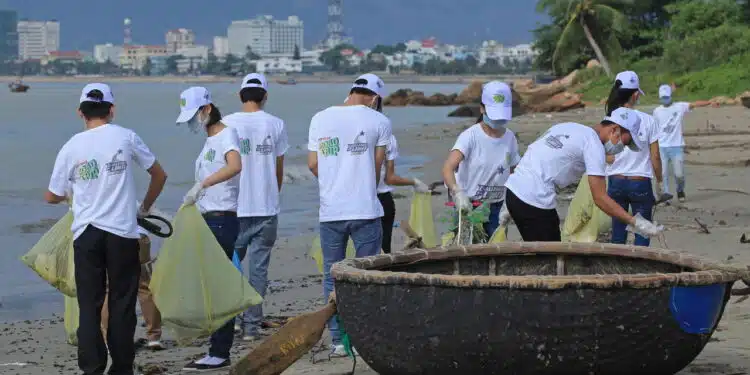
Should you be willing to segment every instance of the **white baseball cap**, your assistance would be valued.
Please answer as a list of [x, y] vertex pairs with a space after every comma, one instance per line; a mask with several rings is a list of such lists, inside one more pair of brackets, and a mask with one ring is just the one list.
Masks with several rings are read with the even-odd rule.
[[[352, 87], [353, 88], [364, 88], [371, 91], [380, 97], [384, 97], [385, 91], [384, 87], [384, 83], [381, 78], [376, 75], [371, 73], [367, 73], [358, 77]], [[355, 83], [360, 80], [366, 81], [362, 83]]]
[[491, 81], [483, 86], [481, 100], [484, 105], [488, 117], [492, 120], [510, 120], [512, 117], [512, 93], [510, 87], [505, 83], [498, 81]]
[[192, 119], [197, 113], [200, 108], [204, 106], [212, 103], [210, 92], [204, 87], [192, 87], [183, 91], [180, 96], [180, 113], [175, 123], [186, 123]]
[[[261, 88], [268, 91], [267, 81], [264, 75], [260, 73], [251, 73], [246, 75], [243, 80], [241, 84], [241, 89], [248, 88]], [[254, 79], [260, 81], [260, 83], [249, 82]]]
[[660, 98], [671, 97], [672, 93], [672, 90], [670, 86], [665, 84], [659, 87], [659, 96]]
[[646, 95], [641, 89], [639, 85], [639, 77], [635, 72], [631, 71], [624, 71], [619, 73], [618, 73], [615, 80], [620, 80], [622, 83], [621, 88], [626, 89], [636, 89], [642, 94]]
[[630, 132], [632, 141], [626, 146], [633, 151], [639, 152], [641, 149], [637, 143], [639, 138], [640, 126], [641, 120], [639, 114], [629, 108], [621, 107], [612, 112], [611, 116], [606, 116], [603, 120], [612, 122], [629, 131]]
[[[111, 104], [115, 103], [113, 95], [111, 89], [108, 85], [101, 83], [92, 83], [86, 85], [83, 89], [80, 98], [80, 103], [87, 102], [106, 102]], [[97, 90], [103, 93], [103, 99], [99, 100], [87, 96], [92, 90]]]

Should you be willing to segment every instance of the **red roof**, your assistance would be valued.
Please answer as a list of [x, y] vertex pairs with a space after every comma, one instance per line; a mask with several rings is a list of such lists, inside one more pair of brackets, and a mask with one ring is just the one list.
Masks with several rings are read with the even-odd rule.
[[57, 57], [78, 58], [82, 58], [83, 56], [80, 51], [51, 51], [50, 53], [49, 51], [49, 56]]
[[436, 38], [432, 37], [422, 41], [422, 47], [427, 48], [433, 48], [436, 46], [437, 42]]

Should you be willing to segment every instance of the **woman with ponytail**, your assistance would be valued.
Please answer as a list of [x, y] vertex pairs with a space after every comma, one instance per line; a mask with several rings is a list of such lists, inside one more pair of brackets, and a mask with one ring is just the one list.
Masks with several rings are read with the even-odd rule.
[[[655, 200], [652, 185], [652, 179], [656, 179], [658, 187], [656, 191], [661, 192], [662, 176], [658, 137], [659, 131], [657, 124], [653, 116], [637, 110], [633, 110], [640, 118], [641, 122], [640, 131], [632, 136], [638, 138], [639, 143], [647, 147], [643, 147], [638, 151], [627, 149], [619, 154], [607, 156], [608, 195], [625, 210], [632, 210], [633, 215], [639, 214], [647, 220], [652, 220], [652, 213]], [[623, 71], [617, 75], [605, 108], [605, 113], [608, 117], [616, 109], [622, 107], [633, 109], [643, 93], [639, 85], [639, 79], [636, 73], [632, 71]], [[626, 223], [617, 218], [612, 218], [612, 243], [625, 244], [627, 238]], [[650, 238], [636, 234], [634, 244], [638, 246], [649, 246]]]
[[[202, 87], [191, 87], [181, 94], [181, 111], [176, 122], [180, 124], [187, 124], [191, 131], [197, 133], [201, 130], [206, 132], [207, 138], [204, 146], [195, 163], [195, 176], [197, 181], [184, 198], [184, 205], [197, 204], [198, 208], [212, 232], [230, 260], [234, 253], [234, 245], [239, 233], [239, 222], [237, 216], [239, 185], [239, 175], [241, 171], [241, 160], [238, 135], [236, 129], [225, 126], [221, 121], [222, 116], [218, 108], [212, 103], [209, 91]], [[228, 367], [230, 363], [230, 351], [234, 337], [234, 317], [211, 335], [208, 355], [185, 366], [184, 371], [207, 371]]]

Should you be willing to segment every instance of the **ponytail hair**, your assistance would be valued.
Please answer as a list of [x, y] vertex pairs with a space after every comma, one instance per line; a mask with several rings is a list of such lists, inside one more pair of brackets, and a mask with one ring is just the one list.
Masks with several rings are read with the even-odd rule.
[[622, 84], [622, 81], [618, 79], [615, 82], [611, 90], [606, 103], [605, 110], [605, 115], [610, 116], [613, 111], [623, 106], [629, 102], [632, 97], [633, 93], [637, 92], [637, 89], [625, 89], [621, 88]]
[[[482, 123], [484, 120], [484, 113], [480, 110], [478, 117], [476, 121], [476, 123]], [[485, 105], [482, 103], [480, 103], [480, 108], [485, 108]]]

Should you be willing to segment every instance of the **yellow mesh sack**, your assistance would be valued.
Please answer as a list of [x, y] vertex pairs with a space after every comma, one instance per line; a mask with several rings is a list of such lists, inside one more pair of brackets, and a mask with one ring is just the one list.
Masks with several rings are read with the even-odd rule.
[[611, 229], [611, 218], [595, 205], [588, 181], [588, 176], [584, 174], [579, 184], [569, 207], [568, 212], [561, 231], [563, 241], [568, 242], [577, 242], [592, 243], [597, 241], [598, 235]]
[[154, 264], [150, 287], [165, 326], [171, 329], [180, 344], [188, 343], [192, 339], [205, 337], [216, 331], [229, 320], [253, 305], [262, 304], [262, 298], [249, 284], [247, 280], [233, 264], [217, 241], [195, 205], [181, 206], [173, 221], [174, 234], [163, 242], [158, 259]]
[[76, 297], [76, 292], [73, 257], [73, 234], [71, 230], [73, 219], [73, 211], [68, 211], [54, 226], [43, 235], [40, 239], [26, 254], [21, 257], [21, 261], [33, 270], [42, 278], [65, 295], [72, 297]]
[[64, 296], [64, 326], [66, 334], [66, 342], [71, 345], [77, 345], [77, 330], [79, 323], [79, 309], [77, 299], [73, 297]]
[[[309, 255], [314, 261], [317, 267], [318, 271], [321, 275], [324, 273], [323, 264], [323, 258], [322, 249], [320, 241], [320, 236], [318, 235], [313, 239]], [[346, 254], [346, 258], [356, 258], [356, 252], [355, 248], [351, 239], [350, 238], [347, 245]]]
[[411, 208], [409, 222], [410, 227], [421, 237], [426, 248], [433, 248], [437, 246], [437, 240], [431, 202], [432, 196], [430, 193], [421, 193], [415, 192], [411, 204]]
[[507, 226], [503, 226], [505, 227], [498, 227], [493, 234], [488, 243], [501, 243], [507, 241]]

